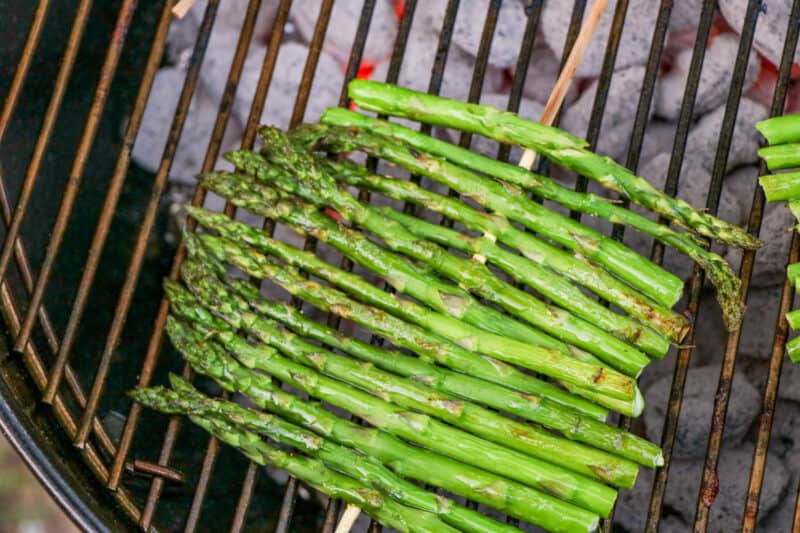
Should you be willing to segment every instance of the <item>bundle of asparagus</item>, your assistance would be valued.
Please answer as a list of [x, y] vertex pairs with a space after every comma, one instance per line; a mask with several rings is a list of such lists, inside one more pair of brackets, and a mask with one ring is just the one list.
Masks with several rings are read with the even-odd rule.
[[[765, 120], [758, 123], [756, 127], [762, 134], [769, 144], [759, 150], [759, 155], [765, 162], [769, 171], [800, 169], [800, 115], [786, 115]], [[763, 175], [758, 179], [768, 202], [786, 201], [795, 218], [800, 219], [800, 170]], [[787, 351], [793, 362], [800, 362], [800, 337], [796, 337], [786, 344]], [[797, 288], [800, 281], [800, 263], [794, 263], [787, 266], [787, 279]], [[800, 308], [786, 313], [788, 324], [794, 330], [800, 330]]]
[[[182, 283], [164, 283], [172, 307], [167, 329], [173, 343], [197, 372], [218, 382], [224, 389], [246, 395], [259, 411], [206, 397], [173, 376], [172, 387], [133, 391], [134, 399], [162, 411], [183, 414], [260, 464], [278, 465], [321, 491], [359, 506], [380, 522], [403, 531], [519, 531], [409, 483], [412, 478], [554, 531], [592, 531], [612, 510], [618, 489], [634, 486], [639, 465], [654, 468], [664, 464], [660, 447], [605, 422], [609, 410], [637, 417], [645, 407], [635, 379], [653, 358], [660, 358], [688, 332], [688, 319], [672, 310], [684, 287], [680, 279], [619, 243], [528, 198], [525, 190], [579, 211], [633, 227], [689, 255], [705, 268], [716, 287], [730, 328], [738, 327], [742, 311], [738, 280], [726, 262], [708, 250], [706, 236], [750, 248], [759, 244], [751, 235], [652, 190], [643, 180], [586, 151], [583, 141], [554, 129], [542, 129], [488, 108], [451, 103], [451, 119], [439, 115], [449, 101], [417, 99], [419, 93], [353, 81], [350, 93], [360, 107], [465, 129], [531, 147], [564, 165], [584, 172], [691, 231], [681, 233], [595, 195], [572, 191], [543, 176], [478, 155], [393, 124], [341, 109], [329, 109], [320, 125], [303, 126], [287, 134], [269, 126], [261, 129], [262, 152], [237, 151], [226, 155], [238, 171], [208, 173], [201, 185], [236, 205], [326, 244], [386, 282], [386, 289], [225, 215], [194, 207], [186, 208], [199, 229], [183, 238], [189, 254], [180, 271]], [[362, 327], [393, 345], [386, 347], [366, 343], [309, 319], [293, 306], [263, 297], [254, 280], [268, 280], [303, 302]], [[353, 150], [378, 157], [461, 192], [462, 198], [433, 193], [412, 181], [381, 176], [339, 155]], [[418, 205], [462, 224], [463, 232], [361, 200], [350, 187]], [[271, 377], [368, 423], [366, 427], [285, 392], [272, 383]], [[265, 436], [293, 449], [290, 453], [273, 447], [261, 439]], [[250, 282], [231, 276], [231, 268], [250, 276]]]

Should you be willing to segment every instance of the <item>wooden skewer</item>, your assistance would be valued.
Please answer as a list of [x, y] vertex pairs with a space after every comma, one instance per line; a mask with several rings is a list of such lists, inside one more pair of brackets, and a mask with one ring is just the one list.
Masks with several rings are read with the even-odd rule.
[[179, 0], [173, 7], [171, 11], [174, 16], [179, 19], [183, 18], [193, 6], [197, 0]]
[[[568, 90], [574, 78], [578, 66], [598, 25], [607, 4], [609, 0], [596, 0], [585, 18], [580, 31], [572, 48], [565, 64], [554, 86], [539, 122], [546, 125], [551, 125], [561, 106]], [[526, 148], [517, 166], [531, 169], [535, 161], [536, 153], [532, 150]]]
[[335, 530], [335, 533], [349, 533], [357, 519], [361, 511], [360, 508], [352, 504], [348, 504], [345, 509]]

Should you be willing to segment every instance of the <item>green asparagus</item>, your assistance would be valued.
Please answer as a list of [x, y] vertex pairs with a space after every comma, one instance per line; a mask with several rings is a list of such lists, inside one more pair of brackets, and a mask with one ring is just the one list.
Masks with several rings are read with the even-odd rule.
[[[269, 253], [292, 265], [303, 269], [333, 283], [365, 302], [409, 320], [426, 329], [441, 323], [442, 318], [408, 302], [401, 302], [358, 277], [350, 275], [319, 260], [313, 254], [305, 253], [269, 238], [262, 232], [220, 214], [201, 209], [188, 208], [190, 214], [204, 226], [217, 231], [224, 237], [245, 242], [263, 252]], [[458, 315], [467, 322], [512, 339], [556, 350], [593, 364], [602, 365], [601, 361], [588, 354], [569, 347], [563, 343], [490, 308], [475, 303], [469, 294], [442, 282], [437, 278], [424, 275], [401, 260], [388, 270], [387, 277], [396, 288], [435, 308]], [[565, 387], [574, 393], [627, 416], [638, 416], [643, 403], [641, 394], [637, 388], [633, 399], [624, 401], [606, 396], [576, 385], [564, 383]], [[465, 325], [459, 325], [450, 320], [454, 327], [442, 329], [441, 333], [457, 342], [461, 339], [485, 336], [481, 331], [465, 332]], [[330, 222], [326, 231], [313, 233], [321, 240], [326, 242], [340, 227], [319, 214], [322, 220]], [[239, 192], [226, 190], [238, 202], [244, 202], [248, 196], [247, 190]], [[369, 264], [384, 268], [390, 263], [390, 255]], [[361, 252], [374, 245], [368, 241], [359, 243], [355, 250]], [[254, 211], [265, 214], [266, 202], [254, 206]], [[221, 192], [221, 188], [207, 181], [207, 188]], [[500, 352], [500, 357], [506, 357], [507, 347]], [[454, 338], [448, 334], [452, 331], [459, 333]]]
[[800, 167], [800, 143], [786, 144], [762, 147], [757, 153], [765, 162], [768, 169], [772, 171]]
[[231, 286], [238, 293], [248, 299], [248, 303], [257, 311], [282, 323], [300, 335], [316, 340], [387, 370], [416, 380], [438, 391], [450, 393], [519, 416], [560, 432], [568, 438], [591, 445], [650, 467], [657, 467], [663, 464], [662, 452], [658, 446], [640, 437], [563, 407], [546, 396], [516, 392], [500, 386], [456, 372], [450, 371], [399, 352], [386, 350], [343, 335], [306, 317], [288, 304], [269, 301], [263, 298], [253, 286], [239, 280], [231, 280]]
[[318, 404], [301, 399], [276, 387], [267, 376], [247, 369], [228, 355], [216, 341], [201, 336], [171, 317], [167, 321], [167, 330], [173, 343], [197, 372], [213, 378], [226, 390], [246, 394], [257, 407], [271, 411], [336, 443], [350, 447], [379, 460], [400, 475], [431, 484], [516, 517], [555, 531], [594, 531], [598, 521], [596, 516], [580, 508], [513, 481], [421, 448], [409, 445], [397, 438], [376, 428], [364, 427], [335, 415]]
[[669, 196], [607, 157], [602, 157], [591, 152], [586, 141], [550, 126], [523, 119], [512, 113], [504, 112], [490, 106], [464, 103], [386, 84], [364, 80], [353, 80], [349, 85], [348, 96], [362, 109], [462, 130], [488, 137], [503, 143], [509, 143], [531, 149], [566, 168], [592, 179], [604, 186], [626, 196], [634, 203], [661, 215], [678, 225], [698, 234], [723, 243], [747, 249], [757, 249], [763, 245], [762, 241], [742, 229], [696, 209], [684, 201]]
[[[345, 153], [358, 150], [401, 166], [418, 175], [424, 175], [472, 199], [493, 212], [500, 213], [553, 241], [590, 259], [663, 305], [672, 306], [680, 297], [684, 287], [681, 280], [622, 244], [570, 218], [533, 201], [517, 186], [487, 178], [435, 156], [421, 153], [394, 140], [356, 129], [321, 125], [310, 125], [297, 128], [292, 135], [292, 140], [307, 148]], [[265, 142], [264, 153], [272, 152], [276, 144], [277, 130], [265, 127], [259, 131]]]
[[759, 177], [759, 182], [765, 194], [767, 201], [772, 202], [797, 200], [800, 199], [800, 171], [782, 173], [767, 175]]
[[[442, 228], [449, 238], [442, 239], [433, 228], [440, 227], [415, 218], [431, 230], [422, 235], [417, 232], [421, 226], [410, 227], [403, 221], [409, 221], [407, 217], [399, 221], [418, 236], [486, 258], [504, 271], [581, 317], [635, 344], [653, 357], [662, 357], [668, 348], [668, 342], [661, 335], [653, 339], [653, 333], [630, 324], [631, 319], [617, 315], [586, 296], [564, 277], [535, 261], [506, 251], [495, 242], [500, 237], [485, 234], [477, 238], [465, 238], [458, 233]], [[394, 179], [361, 172], [361, 167], [326, 161], [336, 172], [332, 175], [346, 183], [382, 193], [394, 198], [419, 204], [437, 212], [456, 214], [455, 220], [464, 221], [471, 228], [488, 226], [485, 214], [477, 212], [458, 200], [428, 191], [410, 181]], [[665, 308], [651, 308], [646, 319], [640, 316], [639, 321], [675, 342], [681, 342], [688, 329], [688, 321], [681, 315]], [[549, 255], [562, 255], [574, 260], [571, 255], [546, 243], [541, 243], [541, 247], [547, 249]], [[391, 218], [389, 210], [383, 208], [382, 213]], [[465, 241], [457, 245], [452, 244], [454, 240]], [[509, 257], [517, 258], [511, 260], [514, 264], [508, 265]]]
[[[250, 312], [248, 303], [227, 289], [216, 276], [209, 276], [197, 263], [187, 262], [182, 266], [184, 279], [199, 300], [210, 309], [214, 309], [233, 329], [241, 329], [256, 339], [277, 349], [290, 359], [370, 393], [396, 405], [428, 414], [478, 436], [589, 477], [620, 487], [632, 488], [639, 468], [633, 462], [553, 435], [539, 427], [517, 422], [487, 409], [458, 399], [451, 395], [438, 393], [426, 386], [397, 376], [373, 367], [370, 363], [359, 362], [336, 354], [301, 339], [294, 334], [280, 327], [273, 321]], [[213, 326], [202, 324], [212, 330]]]
[[[326, 467], [321, 461], [283, 451], [266, 443], [256, 434], [216, 417], [202, 417], [191, 415], [190, 419], [196, 424], [221, 441], [241, 451], [244, 455], [257, 464], [274, 466], [283, 469], [323, 493], [355, 505], [383, 524], [408, 533], [428, 533], [451, 532], [456, 533], [461, 530], [448, 525], [430, 513], [407, 507], [384, 497], [380, 492]], [[150, 398], [139, 395], [146, 403]], [[154, 407], [160, 407], [159, 402], [153, 401]]]
[[[263, 186], [222, 173], [214, 173], [203, 178], [204, 187], [232, 199], [235, 205], [246, 208], [256, 214], [287, 223], [297, 231], [310, 235], [341, 250], [346, 250], [348, 257], [382, 276], [399, 292], [407, 294], [441, 313], [448, 314], [484, 330], [528, 343], [560, 351], [566, 355], [574, 353], [567, 345], [526, 324], [521, 323], [494, 309], [477, 302], [470, 293], [421, 270], [406, 259], [376, 245], [359, 233], [342, 227], [312, 207], [305, 208], [296, 201], [272, 201], [268, 196], [271, 191]], [[263, 252], [273, 254], [288, 263], [331, 281], [344, 277], [355, 283], [339, 286], [367, 302], [391, 312], [400, 304], [359, 277], [350, 276], [317, 259], [314, 254], [304, 253], [268, 237], [262, 232], [241, 223], [233, 221], [227, 216], [199, 208], [187, 207], [188, 213], [203, 225], [233, 240], [241, 240]], [[398, 312], [407, 313], [401, 305]], [[369, 297], [374, 292], [378, 297]], [[419, 325], [427, 327], [425, 321]]]
[[368, 116], [341, 108], [330, 108], [322, 115], [321, 122], [328, 124], [360, 128], [401, 141], [417, 150], [446, 158], [455, 163], [524, 188], [542, 198], [553, 201], [572, 210], [605, 219], [615, 224], [627, 225], [685, 254], [703, 267], [711, 282], [715, 285], [725, 321], [729, 329], [735, 330], [741, 322], [743, 309], [740, 292], [741, 282], [728, 263], [720, 256], [706, 249], [705, 244], [692, 233], [681, 233], [664, 224], [659, 223], [597, 195], [577, 192], [561, 185], [549, 177], [533, 173], [522, 167], [502, 162], [423, 134], [400, 125]]
[[[311, 158], [294, 150], [284, 141], [286, 160], [299, 159], [285, 164], [295, 166], [294, 177], [282, 176], [275, 179], [276, 185], [319, 205], [331, 204], [345, 219], [353, 221], [381, 237], [389, 247], [424, 262], [470, 291], [498, 304], [517, 317], [539, 327], [544, 320], [556, 322], [561, 328], [552, 333], [568, 343], [588, 351], [617, 369], [631, 376], [637, 376], [650, 360], [641, 351], [592, 325], [557, 308], [548, 307], [535, 297], [498, 278], [484, 265], [457, 256], [432, 242], [419, 240], [400, 224], [383, 216], [373, 207], [361, 203], [346, 191], [339, 189], [333, 179], [317, 170]], [[227, 155], [239, 166], [252, 173], [257, 173], [262, 166], [271, 166], [255, 154], [239, 151]], [[278, 140], [268, 143], [273, 150], [281, 149]], [[286, 140], [281, 133], [273, 130], [277, 137]]]
[[769, 144], [779, 144], [800, 141], [800, 115], [796, 114], [792, 114], [766, 119], [756, 123], [755, 127], [765, 138]]
[[[397, 346], [410, 350], [424, 360], [434, 361], [444, 366], [481, 379], [506, 386], [524, 393], [543, 395], [562, 405], [602, 421], [608, 412], [600, 407], [570, 394], [554, 385], [523, 373], [515, 368], [500, 361], [474, 353], [455, 343], [398, 319], [379, 310], [361, 305], [348, 299], [339, 297], [338, 292], [324, 291], [323, 298], [315, 297], [313, 304], [323, 310], [354, 321], [378, 333]], [[200, 257], [200, 254], [207, 253], [193, 234], [188, 234], [184, 239], [192, 257]], [[632, 411], [639, 414], [643, 409], [643, 401], [638, 394]]]
[[[348, 258], [383, 277], [399, 292], [406, 293], [440, 312], [462, 320], [474, 326], [472, 336], [487, 337], [486, 330], [502, 335], [509, 334], [493, 324], [516, 323], [513, 319], [478, 303], [464, 290], [419, 272], [408, 260], [378, 246], [361, 233], [339, 225], [313, 207], [295, 199], [271, 202], [258, 193], [259, 187], [255, 184], [208, 178], [202, 180], [205, 187], [229, 198], [235, 205], [246, 208], [254, 213], [290, 224], [295, 230], [312, 236], [333, 246]], [[249, 244], [276, 254], [282, 259], [306, 270], [324, 271], [323, 279], [336, 278], [331, 281], [352, 294], [375, 292], [376, 296], [367, 302], [397, 315], [404, 308], [389, 296], [358, 276], [350, 276], [314, 258], [313, 254], [298, 254], [297, 250], [270, 239], [252, 228], [238, 226], [231, 236], [233, 240], [245, 238]], [[543, 310], [537, 326], [567, 342], [567, 333], [574, 329], [576, 337], [586, 323], [562, 309], [542, 304], [536, 310]], [[624, 323], [618, 321], [619, 327], [613, 333], [630, 340], [641, 340], [640, 347], [647, 348], [656, 355], [663, 356], [669, 347], [669, 341], [648, 328], [630, 320]], [[536, 336], [524, 331], [526, 340], [533, 344], [570, 353], [566, 345], [536, 331]], [[598, 334], [593, 342], [603, 342], [607, 336]], [[576, 298], [584, 295], [564, 280], [578, 295], [570, 294]], [[584, 298], [605, 312], [610, 313], [590, 299]], [[553, 275], [553, 284], [563, 279]], [[386, 306], [398, 307], [398, 311], [390, 310]], [[511, 334], [511, 338], [519, 338], [518, 334]], [[424, 318], [418, 324], [425, 326]], [[381, 298], [387, 303], [378, 303]], [[408, 313], [415, 308], [406, 308]]]
[[311, 369], [282, 357], [271, 347], [253, 345], [229, 330], [198, 329], [196, 331], [221, 341], [245, 367], [261, 370], [306, 394], [344, 410], [385, 431], [461, 461], [467, 462], [501, 476], [508, 477], [603, 516], [608, 516], [616, 498], [616, 492], [609, 487], [589, 478], [567, 471], [503, 446], [490, 442], [438, 421], [427, 415], [411, 411], [391, 404], [336, 380], [326, 377]]
[[786, 313], [786, 318], [792, 330], [800, 330], [800, 309], [796, 309]]
[[[386, 321], [400, 327], [405, 326], [419, 340], [425, 338], [440, 344], [454, 344], [445, 338], [385, 313], [378, 309], [358, 304], [336, 289], [302, 278], [290, 267], [283, 268], [269, 261], [264, 255], [229, 240], [208, 235], [199, 235], [201, 241], [215, 256], [243, 270], [249, 275], [263, 279], [269, 279], [291, 293], [322, 309], [329, 308], [338, 314], [348, 312], [353, 315], [341, 316], [355, 321], [355, 312], [364, 317], [359, 319], [365, 327], [381, 334], [376, 324], [371, 325], [367, 317], [373, 318], [381, 314]], [[557, 352], [532, 345], [523, 344], [526, 348], [528, 366], [535, 370], [544, 372], [554, 378], [581, 385], [620, 399], [630, 399], [634, 397], [635, 381], [624, 375], [603, 367], [568, 358]], [[509, 346], [509, 351], [514, 352], [517, 341], [500, 338], [489, 338], [490, 342], [499, 344], [493, 352], [499, 353], [503, 344]], [[478, 340], [472, 337], [460, 338], [460, 344], [471, 349]], [[446, 315], [439, 315], [441, 322], [447, 321]], [[460, 327], [463, 323], [452, 322], [453, 327]]]
[[793, 263], [787, 266], [787, 278], [795, 286], [796, 290], [800, 284], [800, 263]]
[[131, 395], [135, 400], [148, 407], [162, 412], [222, 421], [226, 421], [236, 427], [260, 434], [282, 444], [290, 446], [336, 470], [410, 507], [421, 510], [424, 518], [429, 512], [459, 530], [474, 533], [520, 533], [518, 528], [498, 522], [478, 512], [462, 506], [445, 497], [439, 497], [409, 482], [397, 475], [373, 458], [361, 455], [351, 449], [326, 440], [314, 433], [273, 415], [244, 408], [232, 402], [211, 399], [200, 393], [191, 385], [176, 375], [169, 375], [174, 390], [158, 387], [133, 391]]

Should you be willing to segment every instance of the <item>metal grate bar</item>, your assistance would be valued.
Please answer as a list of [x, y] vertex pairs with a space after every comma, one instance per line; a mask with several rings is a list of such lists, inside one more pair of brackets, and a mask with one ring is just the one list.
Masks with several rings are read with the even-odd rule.
[[2, 112], [0, 112], [0, 143], [2, 141], [9, 125], [36, 50], [46, 18], [50, 0], [39, 0], [29, 32], [8, 93], [4, 102]]
[[[693, 326], [684, 341], [685, 347], [678, 349], [675, 369], [663, 425], [661, 443], [665, 463], [663, 467], [656, 469], [651, 493], [645, 531], [656, 531], [660, 520], [679, 417], [691, 352], [695, 331]], [[671, 196], [675, 196], [698, 87], [707, 42], [713, 20], [715, 6], [710, 2], [704, 4], [700, 16], [697, 34], [678, 120], [664, 191]], [[689, 285], [689, 302], [684, 312], [693, 323], [696, 319], [699, 306], [699, 296], [703, 284], [696, 264]], [[651, 258], [655, 262], [660, 264], [663, 259], [664, 247], [660, 242], [654, 241]]]
[[[782, 292], [769, 367], [762, 403], [762, 413], [759, 419], [759, 424], [743, 517], [742, 530], [749, 532], [755, 531], [768, 448], [788, 331], [788, 324], [784, 315], [790, 308], [795, 291], [787, 278]], [[777, 116], [783, 113], [788, 85], [788, 78], [791, 71], [794, 54], [800, 33], [800, 1], [795, 0], [792, 6], [776, 86], [771, 109], [770, 116]], [[789, 263], [797, 262], [799, 258], [800, 239], [796, 233], [792, 238], [788, 259]], [[759, 174], [764, 174], [766, 170], [763, 161], [759, 168]], [[755, 194], [763, 194], [757, 187]]]
[[239, 533], [244, 527], [248, 508], [251, 501], [255, 485], [257, 473], [259, 468], [257, 464], [250, 462], [244, 480], [237, 505], [234, 512], [233, 522], [231, 528], [231, 533]]
[[88, 158], [110, 90], [129, 27], [137, 6], [136, 0], [125, 0], [120, 10], [120, 14], [116, 22], [93, 101], [69, 177], [55, 223], [53, 227], [43, 263], [19, 334], [14, 349], [19, 352], [23, 351], [29, 340], [36, 320], [36, 316], [52, 272], [67, 226]]
[[[719, 489], [719, 482], [717, 471], [719, 456], [741, 332], [741, 328], [728, 334], [714, 405], [701, 485], [699, 492], [694, 527], [696, 531], [704, 531], [708, 529], [709, 510], [715, 499]], [[731, 86], [723, 118], [706, 205], [712, 214], [717, 213], [723, 178], [725, 173], [737, 113], [743, 89], [745, 74], [761, 5], [760, 0], [751, 0], [748, 4], [731, 81]], [[755, 259], [755, 251], [744, 251], [739, 273], [742, 284], [741, 290], [743, 303], [747, 301], [750, 280]], [[747, 231], [757, 234], [761, 223], [763, 197], [755, 194]]]
[[195, 46], [167, 140], [163, 156], [156, 175], [149, 200], [136, 242], [116, 308], [114, 312], [114, 317], [89, 396], [87, 406], [83, 414], [75, 442], [76, 447], [83, 447], [88, 436], [89, 422], [96, 412], [106, 381], [113, 353], [120, 340], [144, 259], [148, 239], [156, 219], [159, 204], [173, 160], [188, 112], [198, 81], [210, 33], [215, 18], [219, 0], [210, 0], [200, 30], [200, 35]]
[[[262, 4], [261, 0], [250, 0], [246, 11], [243, 25], [233, 58], [232, 63], [208, 146], [201, 170], [201, 174], [210, 171], [216, 161], [227, 124], [231, 114], [235, 94], [243, 69], [250, 43], [254, 32], [256, 18]], [[192, 532], [196, 529], [220, 447], [217, 439], [212, 435], [209, 439], [201, 468], [200, 474], [186, 522], [185, 532]], [[225, 400], [229, 396], [226, 390], [222, 396]]]
[[290, 122], [290, 128], [298, 125], [302, 120], [305, 113], [315, 74], [316, 67], [321, 53], [325, 35], [326, 35], [333, 7], [333, 0], [323, 0], [319, 15], [314, 30], [314, 35], [309, 47], [309, 51], [296, 98], [292, 116]]
[[[243, 136], [242, 147], [251, 147], [254, 141], [258, 124], [271, 79], [292, 0], [282, 0], [271, 29], [271, 35], [245, 130]], [[161, 350], [164, 330], [169, 309], [169, 304], [166, 298], [162, 298], [143, 365], [138, 386], [145, 387], [149, 385]], [[134, 403], [127, 418], [120, 444], [120, 453], [116, 459], [115, 467], [129, 451], [138, 425], [142, 407], [139, 403]], [[171, 417], [160, 451], [159, 464], [167, 464], [171, 457], [181, 422], [180, 417]], [[179, 270], [186, 253], [185, 246], [181, 243], [178, 248], [168, 278], [173, 281], [178, 278]], [[154, 478], [148, 496], [148, 500], [155, 509], [163, 487], [163, 479]], [[203, 188], [198, 186], [192, 199], [192, 205], [201, 205], [205, 195]], [[184, 378], [190, 378], [192, 374], [191, 365], [185, 364], [183, 372]], [[209, 167], [217, 158], [207, 156], [204, 165]], [[231, 91], [231, 98], [235, 89], [230, 83], [225, 91]], [[223, 102], [230, 101], [223, 98]]]
[[[543, 0], [536, 0], [526, 7], [526, 11], [528, 16], [523, 36], [522, 43], [515, 68], [515, 73], [512, 81], [512, 85], [506, 110], [515, 113], [519, 111], [524, 85], [527, 78], [530, 63], [536, 39], [536, 34], [543, 5]], [[498, 150], [497, 159], [506, 163], [509, 159], [511, 147], [507, 144], [501, 144]]]
[[[3, 282], [0, 286], [0, 299], [4, 318], [12, 336], [18, 334], [21, 326], [21, 320], [7, 282]], [[46, 385], [47, 379], [41, 358], [31, 342], [21, 355], [24, 363], [29, 370], [32, 379], [39, 389], [43, 390]], [[108, 473], [100, 453], [90, 444], [80, 452], [93, 475], [103, 482], [107, 479]], [[53, 403], [53, 413], [69, 438], [76, 433], [76, 424], [66, 405], [59, 395]], [[126, 490], [121, 490], [111, 495], [126, 513], [135, 520], [139, 517], [139, 509]], [[100, 442], [111, 443], [108, 437], [102, 438], [103, 426], [97, 421], [96, 428]]]
[[[48, 385], [43, 396], [43, 402], [50, 404], [57, 391], [74, 342], [93, 283], [130, 162], [131, 153], [142, 119], [150, 91], [164, 50], [166, 37], [170, 21], [170, 16], [166, 8], [162, 14], [151, 51], [148, 58], [132, 113], [125, 134], [122, 145], [92, 240], [74, 302], [69, 317], [61, 345], [52, 369]], [[30, 175], [35, 180], [38, 170], [38, 163]], [[28, 194], [32, 189], [32, 185], [28, 189]], [[23, 217], [18, 217], [20, 224]], [[92, 3], [85, 0], [85, 4]]]
[[49, 142], [76, 59], [92, 3], [92, 0], [82, 0], [77, 11], [76, 17], [69, 35], [66, 50], [56, 80], [53, 93], [49, 102], [31, 160], [28, 167], [6, 237], [0, 257], [0, 279], [5, 279], [12, 252], [17, 241], [33, 190], [38, 178], [41, 164]]

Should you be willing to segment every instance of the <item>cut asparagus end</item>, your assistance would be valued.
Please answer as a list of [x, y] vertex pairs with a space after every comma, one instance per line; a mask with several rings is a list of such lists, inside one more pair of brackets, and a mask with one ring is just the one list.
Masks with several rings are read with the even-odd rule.
[[800, 171], [795, 172], [790, 172], [766, 175], [759, 178], [759, 182], [765, 194], [767, 201], [771, 202], [788, 201], [800, 199]]
[[755, 127], [765, 138], [769, 144], [779, 144], [800, 141], [800, 114], [791, 114], [767, 119], [756, 123]]
[[793, 339], [786, 344], [786, 349], [789, 356], [791, 360], [795, 363], [800, 362], [800, 336]]
[[759, 156], [766, 162], [767, 166], [770, 171], [800, 167], [800, 143], [786, 144], [762, 147], [758, 152]]

